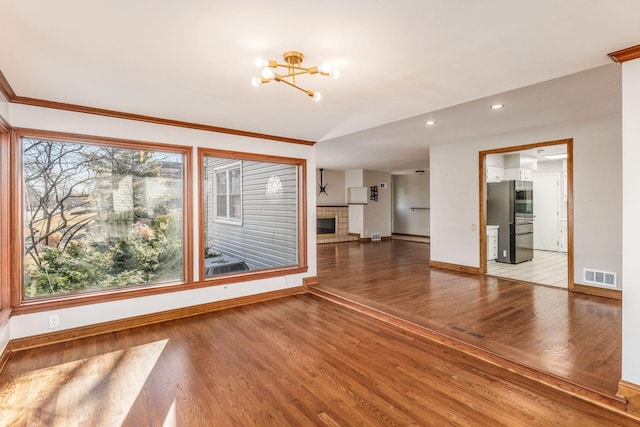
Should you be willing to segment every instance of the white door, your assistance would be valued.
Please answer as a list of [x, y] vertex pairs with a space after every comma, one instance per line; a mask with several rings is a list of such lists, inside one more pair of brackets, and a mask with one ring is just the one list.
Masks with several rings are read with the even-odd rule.
[[533, 176], [533, 202], [534, 224], [534, 249], [541, 250], [558, 251], [559, 238], [560, 192], [560, 174], [542, 174]]

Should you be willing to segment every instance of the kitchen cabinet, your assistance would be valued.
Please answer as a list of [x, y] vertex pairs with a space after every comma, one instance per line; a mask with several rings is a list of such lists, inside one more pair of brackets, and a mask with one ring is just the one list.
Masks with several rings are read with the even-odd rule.
[[495, 166], [487, 166], [486, 169], [486, 181], [487, 183], [492, 182], [500, 182], [504, 180], [504, 168]]
[[513, 180], [528, 181], [532, 181], [532, 170], [528, 169], [518, 168], [506, 168], [505, 171], [505, 180]]
[[497, 259], [498, 255], [498, 240], [499, 226], [495, 225], [487, 225], [487, 260], [493, 260]]

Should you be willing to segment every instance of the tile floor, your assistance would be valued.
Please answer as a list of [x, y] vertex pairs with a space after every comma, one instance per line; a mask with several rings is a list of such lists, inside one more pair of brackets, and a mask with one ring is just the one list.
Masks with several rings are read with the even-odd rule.
[[568, 288], [567, 279], [568, 274], [567, 265], [567, 252], [558, 252], [534, 250], [534, 257], [531, 261], [527, 261], [519, 264], [500, 263], [493, 260], [487, 262], [487, 275], [520, 280], [552, 286], [564, 288]]

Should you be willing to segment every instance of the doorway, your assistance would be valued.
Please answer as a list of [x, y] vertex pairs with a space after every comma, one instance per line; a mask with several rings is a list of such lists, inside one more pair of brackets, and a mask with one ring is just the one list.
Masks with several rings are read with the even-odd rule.
[[[573, 156], [573, 139], [565, 139], [484, 151], [479, 153], [480, 180], [480, 273], [484, 274], [553, 286], [573, 290], [573, 192], [572, 188]], [[488, 223], [487, 199], [489, 186], [501, 186], [493, 183], [511, 180], [533, 182], [533, 259], [513, 264], [497, 258], [497, 233], [502, 233], [500, 241], [502, 245], [509, 245], [509, 235], [513, 230], [510, 223], [501, 225]]]

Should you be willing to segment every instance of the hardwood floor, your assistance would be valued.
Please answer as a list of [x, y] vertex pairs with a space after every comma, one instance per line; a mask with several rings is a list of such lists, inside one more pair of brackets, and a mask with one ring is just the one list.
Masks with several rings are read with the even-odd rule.
[[405, 321], [410, 325], [433, 331], [536, 371], [549, 374], [550, 379], [558, 378], [568, 383], [567, 387], [580, 386], [582, 391], [614, 397], [621, 374], [621, 301], [569, 292], [565, 290], [510, 280], [439, 269], [429, 269], [429, 244], [392, 240], [373, 245], [352, 243], [318, 246], [319, 282], [316, 288]]
[[[571, 397], [550, 387], [542, 386], [512, 372], [320, 298], [306, 294], [63, 343], [14, 353], [0, 376], [0, 419], [4, 425], [89, 426], [348, 426], [413, 425], [570, 426], [637, 425], [637, 419]], [[388, 266], [398, 277], [425, 272], [417, 258], [405, 256]], [[365, 276], [378, 267], [363, 264], [349, 268], [352, 279], [357, 269]], [[336, 246], [334, 251], [367, 253], [368, 247]], [[389, 280], [368, 275], [368, 280], [376, 289]], [[424, 255], [424, 251], [412, 246], [403, 246], [406, 254]], [[381, 263], [391, 246], [382, 244], [377, 262]], [[337, 257], [333, 263], [353, 264], [354, 253], [347, 258]], [[432, 286], [436, 286], [433, 278], [442, 273], [430, 272]], [[458, 306], [449, 305], [451, 311], [462, 311]]]

